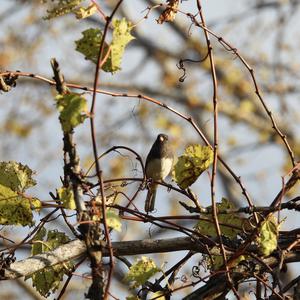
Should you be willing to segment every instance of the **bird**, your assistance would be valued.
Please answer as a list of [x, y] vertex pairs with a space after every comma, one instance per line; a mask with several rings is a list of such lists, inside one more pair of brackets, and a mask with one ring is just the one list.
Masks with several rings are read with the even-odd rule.
[[153, 181], [148, 184], [148, 190], [145, 205], [145, 213], [153, 212], [155, 204], [156, 192], [158, 184], [154, 181], [163, 181], [169, 174], [172, 168], [174, 159], [172, 149], [170, 145], [169, 140], [167, 135], [160, 133], [157, 137], [146, 159], [145, 170], [147, 180], [150, 179]]

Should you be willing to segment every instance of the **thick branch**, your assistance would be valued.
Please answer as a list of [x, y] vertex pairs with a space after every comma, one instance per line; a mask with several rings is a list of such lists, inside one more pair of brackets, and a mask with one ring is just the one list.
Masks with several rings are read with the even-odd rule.
[[[80, 240], [74, 240], [61, 246], [52, 251], [30, 257], [26, 259], [11, 264], [9, 269], [4, 270], [4, 274], [0, 273], [1, 279], [13, 279], [24, 276], [27, 276], [46, 267], [50, 266], [77, 258], [85, 254], [86, 250], [86, 246], [84, 242]], [[152, 253], [168, 252], [186, 250], [192, 250], [204, 253], [207, 252], [206, 248], [199, 243], [197, 243], [188, 237], [181, 237], [177, 238], [154, 240], [149, 239], [123, 242], [112, 242], [113, 251], [115, 256], [132, 255]], [[103, 256], [109, 256], [109, 251], [104, 248], [103, 251]]]
[[[85, 255], [86, 251], [86, 246], [84, 242], [77, 239], [63, 245], [55, 249], [55, 250], [33, 256], [11, 264], [9, 269], [0, 270], [0, 279], [4, 280], [9, 279], [13, 279], [29, 275], [46, 267], [65, 262], [79, 257]], [[199, 253], [207, 254], [207, 249], [200, 237], [197, 241], [187, 237], [175, 237], [177, 238], [163, 239], [159, 239], [155, 240], [151, 239], [128, 241], [116, 242], [112, 242], [113, 252], [115, 256], [120, 256], [146, 254], [180, 251], [195, 251]], [[300, 261], [300, 253], [289, 252], [284, 256], [285, 262], [293, 262]], [[278, 259], [274, 257], [270, 257], [265, 260], [270, 265], [275, 265], [278, 261]], [[103, 256], [109, 256], [109, 251], [105, 248], [103, 248]], [[207, 238], [204, 242], [207, 244]], [[254, 251], [256, 249], [250, 249]]]
[[13, 279], [21, 277], [30, 275], [35, 272], [43, 269], [50, 266], [77, 258], [83, 255], [86, 251], [86, 247], [84, 242], [79, 240], [74, 240], [55, 249], [55, 250], [29, 257], [23, 260], [12, 263], [9, 268], [5, 270], [1, 270], [0, 277], [2, 279]]

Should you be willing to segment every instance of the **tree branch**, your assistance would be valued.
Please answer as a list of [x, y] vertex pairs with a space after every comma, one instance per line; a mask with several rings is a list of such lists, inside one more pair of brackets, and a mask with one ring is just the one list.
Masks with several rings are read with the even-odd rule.
[[[85, 242], [77, 239], [62, 245], [52, 251], [32, 256], [23, 260], [12, 263], [9, 268], [0, 270], [0, 280], [8, 280], [30, 275], [35, 272], [54, 265], [78, 258], [86, 254], [86, 247]], [[177, 237], [173, 238], [152, 240], [154, 239], [137, 240], [117, 242], [113, 242], [112, 245], [114, 252], [114, 256], [120, 256], [167, 252], [184, 251], [195, 251], [199, 253], [207, 254], [207, 239], [203, 240], [201, 238], [195, 239], [188, 237]], [[293, 262], [300, 261], [300, 253], [292, 251], [284, 255], [284, 262]], [[269, 265], [274, 265], [280, 262], [279, 258], [271, 256], [263, 260]], [[109, 257], [109, 252], [107, 248], [103, 248], [103, 256]], [[258, 249], [248, 249], [254, 252]]]
[[[207, 300], [220, 299], [219, 297], [222, 295], [226, 295], [229, 291], [231, 287], [229, 283], [226, 280], [226, 274], [223, 273], [212, 277], [208, 280], [204, 286], [202, 286], [185, 297], [183, 300], [194, 300], [198, 299]], [[235, 270], [232, 274], [232, 279], [234, 284], [236, 285], [242, 282], [247, 279], [251, 278], [255, 272], [259, 274], [259, 271], [263, 271], [263, 267], [259, 270], [255, 271], [249, 270], [248, 266], [240, 265]], [[288, 253], [285, 257], [285, 263], [294, 262], [300, 259], [300, 253]], [[280, 259], [272, 256], [264, 259], [263, 260], [265, 264], [271, 267], [278, 265]]]
[[[46, 267], [51, 266], [83, 256], [86, 252], [86, 246], [84, 242], [77, 239], [63, 245], [55, 249], [55, 250], [29, 257], [23, 260], [12, 263], [9, 268], [1, 271], [0, 276], [1, 280], [18, 278], [23, 276], [27, 276]], [[175, 238], [154, 240], [150, 239], [119, 242], [113, 242], [112, 246], [114, 250], [114, 256], [133, 255], [152, 253], [169, 252], [187, 250], [197, 251], [203, 253], [207, 253], [207, 248], [203, 246], [200, 242], [196, 242], [189, 237], [179, 237]], [[103, 248], [103, 256], [109, 257], [109, 252], [107, 248]]]

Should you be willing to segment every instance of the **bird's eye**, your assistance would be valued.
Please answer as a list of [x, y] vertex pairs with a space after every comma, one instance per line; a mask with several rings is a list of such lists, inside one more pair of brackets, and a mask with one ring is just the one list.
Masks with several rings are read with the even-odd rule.
[[164, 140], [164, 136], [160, 136], [159, 138], [162, 143]]

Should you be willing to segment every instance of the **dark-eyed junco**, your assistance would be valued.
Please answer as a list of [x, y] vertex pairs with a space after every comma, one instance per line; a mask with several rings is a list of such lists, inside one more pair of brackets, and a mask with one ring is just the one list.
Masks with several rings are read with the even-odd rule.
[[153, 182], [148, 183], [148, 191], [146, 200], [145, 205], [145, 210], [147, 213], [153, 211], [154, 209], [157, 185], [154, 181], [163, 181], [167, 177], [170, 172], [172, 168], [174, 158], [170, 144], [168, 140], [168, 136], [164, 134], [159, 134], [150, 151], [147, 157], [146, 161], [145, 170], [147, 179], [151, 179]]

